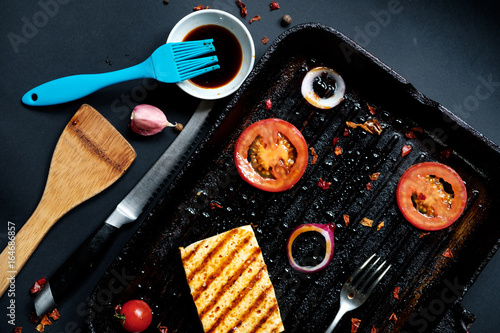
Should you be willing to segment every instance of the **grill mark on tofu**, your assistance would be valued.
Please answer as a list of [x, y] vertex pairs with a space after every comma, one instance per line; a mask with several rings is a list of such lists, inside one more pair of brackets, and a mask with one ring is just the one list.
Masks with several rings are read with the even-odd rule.
[[[238, 233], [238, 229], [233, 229], [225, 235], [225, 237], [209, 252], [207, 254], [200, 262], [203, 263], [206, 261], [211, 261], [214, 256], [220, 251], [224, 248], [225, 244], [231, 239], [234, 234]], [[204, 268], [204, 265], [200, 264], [202, 265], [198, 265], [195, 269], [191, 271], [187, 277], [188, 280], [192, 280], [195, 275], [201, 270]], [[206, 242], [205, 241], [200, 243], [200, 245], [202, 245], [201, 243], [205, 244]]]
[[[244, 313], [240, 315], [240, 319], [234, 329], [235, 329], [240, 326], [245, 322], [247, 321], [247, 318], [254, 314], [255, 309], [257, 309], [260, 305], [260, 304], [264, 302], [272, 290], [272, 285], [268, 286], [267, 286], [265, 290], [263, 290], [250, 306], [246, 309], [245, 313]], [[269, 310], [273, 310], [273, 313], [275, 308], [275, 303]], [[259, 325], [252, 330], [252, 332], [259, 329]], [[264, 322], [270, 317], [266, 316]]]
[[[204, 318], [206, 314], [212, 310], [217, 303], [219, 299], [223, 298], [228, 291], [243, 274], [248, 267], [252, 265], [256, 260], [261, 252], [261, 248], [254, 248], [252, 253], [250, 255], [245, 261], [223, 286], [219, 291], [217, 291], [216, 295], [210, 304], [202, 310], [199, 314], [200, 318]], [[239, 297], [243, 298], [253, 286], [261, 278], [256, 278], [258, 274], [262, 271], [264, 267], [262, 265], [259, 270], [251, 279], [251, 284], [244, 290], [245, 292], [243, 296], [242, 292], [238, 293]], [[193, 299], [196, 301], [201, 294], [196, 294], [198, 295], [193, 295]], [[233, 308], [238, 303], [234, 304], [235, 300], [232, 301], [231, 308]]]
[[[256, 332], [258, 332], [268, 319], [277, 311], [278, 307], [278, 306], [277, 302], [274, 302], [273, 306], [270, 307], [263, 318], [260, 319], [259, 323], [255, 326], [251, 332], [251, 333]], [[281, 325], [281, 323], [278, 323], [272, 330], [272, 332], [278, 332]]]
[[[233, 259], [236, 253], [240, 252], [251, 240], [251, 235], [246, 235], [248, 236], [238, 242], [238, 245], [234, 247], [229, 255], [225, 255], [224, 260], [219, 261], [218, 266], [214, 267], [213, 272], [207, 277], [205, 281], [196, 291], [192, 292], [192, 296], [195, 302], [196, 302], [203, 292], [209, 288], [211, 284], [221, 273], [224, 269]], [[242, 265], [239, 270], [239, 271], [243, 272], [247, 266]], [[227, 282], [226, 286], [231, 286]]]
[[265, 266], [262, 266], [252, 278], [247, 286], [242, 290], [238, 293], [237, 297], [232, 300], [230, 306], [226, 307], [223, 312], [217, 319], [210, 328], [206, 330], [206, 333], [213, 333], [218, 326], [224, 321], [231, 310], [237, 306], [264, 275], [263, 272]]

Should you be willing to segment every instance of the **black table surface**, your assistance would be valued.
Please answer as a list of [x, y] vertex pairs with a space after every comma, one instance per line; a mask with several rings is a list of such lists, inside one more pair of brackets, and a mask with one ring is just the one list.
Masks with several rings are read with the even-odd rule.
[[[9, 221], [19, 230], [35, 209], [43, 191], [53, 149], [64, 127], [82, 103], [90, 104], [102, 113], [125, 137], [137, 152], [137, 159], [124, 176], [107, 190], [79, 206], [60, 219], [48, 233], [17, 278], [15, 296], [4, 295], [0, 300], [0, 332], [11, 332], [14, 327], [9, 321], [7, 306], [15, 299], [15, 326], [24, 326], [27, 333], [34, 329], [27, 319], [34, 306], [28, 291], [33, 281], [43, 276], [50, 276], [91, 233], [98, 228], [119, 202], [154, 162], [175, 137], [175, 133], [168, 130], [154, 137], [143, 138], [133, 134], [128, 127], [129, 115], [135, 105], [153, 98], [172, 121], [187, 122], [198, 101], [179, 90], [174, 84], [153, 88], [152, 83], [128, 82], [106, 88], [78, 101], [52, 107], [30, 108], [21, 103], [20, 98], [28, 90], [49, 80], [73, 74], [106, 72], [134, 65], [148, 57], [154, 49], [164, 43], [174, 24], [200, 4], [229, 12], [238, 17], [248, 28], [254, 40], [257, 62], [269, 45], [261, 42], [266, 35], [271, 42], [286, 29], [280, 25], [281, 17], [288, 13], [292, 18], [292, 26], [300, 23], [319, 22], [330, 26], [345, 34], [404, 77], [426, 96], [442, 104], [496, 144], [500, 146], [500, 61], [500, 43], [499, 4], [493, 1], [433, 1], [387, 0], [382, 1], [280, 0], [280, 10], [270, 11], [268, 1], [247, 0], [248, 16], [242, 19], [234, 0], [197, 1], [172, 0], [166, 5], [162, 0], [146, 1], [117, 1], [26, 0], [4, 2], [0, 24], [0, 66], [1, 70], [0, 89], [0, 249], [5, 248]], [[498, 304], [500, 300], [500, 254], [496, 253], [463, 299], [463, 305], [478, 317], [470, 332], [499, 332]], [[125, 227], [95, 270], [60, 307], [61, 317], [46, 332], [85, 332], [86, 299], [102, 274], [134, 232], [139, 222], [133, 226]], [[248, 23], [253, 15], [261, 15], [261, 21]]]

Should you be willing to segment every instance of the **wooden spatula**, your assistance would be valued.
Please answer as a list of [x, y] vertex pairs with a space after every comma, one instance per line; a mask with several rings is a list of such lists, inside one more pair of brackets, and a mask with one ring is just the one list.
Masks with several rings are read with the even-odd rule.
[[51, 227], [67, 212], [79, 204], [104, 190], [118, 179], [128, 168], [136, 157], [135, 151], [117, 130], [97, 111], [89, 105], [82, 105], [64, 129], [55, 148], [51, 162], [46, 186], [39, 204], [30, 218], [15, 235], [15, 240], [10, 242], [0, 255], [0, 297], [4, 293]]

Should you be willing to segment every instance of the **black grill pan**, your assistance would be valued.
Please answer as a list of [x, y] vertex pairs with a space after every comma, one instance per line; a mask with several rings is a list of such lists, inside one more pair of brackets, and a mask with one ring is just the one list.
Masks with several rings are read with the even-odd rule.
[[[114, 306], [133, 298], [142, 298], [152, 305], [155, 316], [150, 332], [156, 332], [159, 324], [167, 326], [169, 332], [202, 332], [183, 272], [178, 247], [248, 223], [253, 225], [275, 288], [286, 332], [324, 332], [338, 310], [340, 288], [352, 271], [372, 254], [377, 253], [392, 264], [392, 268], [365, 305], [347, 314], [340, 323], [339, 332], [350, 332], [351, 318], [362, 319], [358, 332], [370, 332], [373, 326], [381, 332], [465, 332], [475, 317], [460, 305], [463, 296], [498, 247], [500, 236], [497, 220], [500, 208], [499, 183], [500, 149], [440, 105], [419, 93], [410, 83], [334, 29], [320, 24], [294, 26], [277, 38], [259, 62], [243, 86], [225, 108], [220, 109], [207, 136], [120, 254], [109, 267], [89, 299], [88, 318], [90, 332], [120, 332], [121, 328], [112, 317]], [[233, 160], [234, 142], [245, 127], [255, 121], [275, 117], [289, 121], [301, 130], [308, 144], [318, 155], [317, 163], [309, 165], [302, 179], [291, 190], [281, 193], [262, 192], [245, 183], [236, 173]], [[463, 216], [448, 229], [424, 234], [404, 220], [396, 205], [395, 188], [402, 173], [411, 165], [423, 161], [436, 161], [449, 165], [459, 173], [466, 183], [469, 198]], [[335, 224], [335, 257], [325, 271], [306, 275], [293, 270], [288, 263], [285, 249], [286, 239], [297, 225], [308, 222]], [[331, 67], [345, 79], [347, 88], [345, 100], [333, 110], [318, 110], [306, 103], [299, 92], [302, 79], [309, 69], [319, 65]], [[377, 118], [384, 128], [380, 135], [369, 134], [361, 129], [350, 129], [346, 137], [346, 121], [361, 123], [370, 118]], [[318, 255], [316, 242], [298, 248], [298, 253], [314, 261]], [[363, 226], [358, 222], [365, 217], [385, 225], [379, 230]], [[332, 144], [335, 137], [344, 152], [335, 156]], [[327, 191], [317, 185], [320, 178], [333, 183]], [[403, 145], [412, 145], [413, 151], [404, 158], [401, 153]], [[414, 139], [407, 137], [412, 128], [419, 128]], [[380, 172], [378, 180], [370, 181], [369, 174]], [[265, 100], [272, 99], [272, 110], [266, 110]], [[400, 287], [399, 300], [392, 295], [396, 287]], [[351, 222], [347, 227], [342, 218], [347, 213]], [[453, 253], [453, 259], [442, 255], [448, 249]], [[368, 104], [376, 109], [371, 115]], [[373, 185], [369, 191], [366, 186], [369, 181]]]

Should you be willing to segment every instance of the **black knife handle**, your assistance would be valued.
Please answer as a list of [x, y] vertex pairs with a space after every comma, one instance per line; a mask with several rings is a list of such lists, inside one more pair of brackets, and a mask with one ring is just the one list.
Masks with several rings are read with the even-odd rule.
[[97, 259], [101, 258], [103, 253], [117, 234], [119, 229], [105, 222], [100, 229], [99, 229], [85, 241], [55, 273], [49, 280], [53, 298], [56, 303], [61, 301], [73, 288], [77, 287], [78, 283], [92, 270]]

